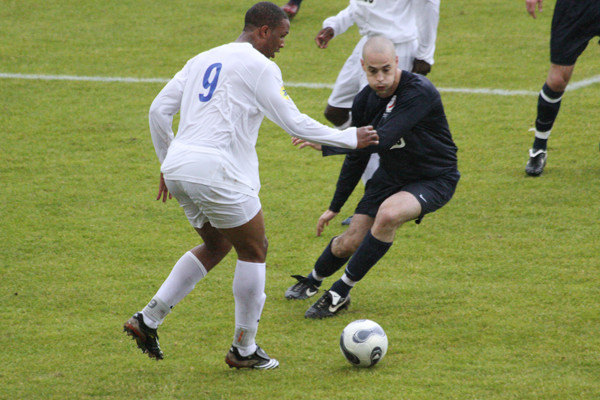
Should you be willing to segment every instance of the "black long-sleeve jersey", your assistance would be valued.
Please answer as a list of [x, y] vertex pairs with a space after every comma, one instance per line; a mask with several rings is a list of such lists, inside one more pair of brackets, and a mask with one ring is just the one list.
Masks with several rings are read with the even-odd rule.
[[394, 94], [388, 98], [380, 98], [368, 85], [355, 97], [352, 108], [352, 126], [372, 125], [376, 129], [379, 136], [379, 144], [359, 150], [350, 150], [324, 146], [322, 155], [347, 154], [339, 176], [334, 197], [330, 205], [330, 211], [338, 212], [354, 189], [369, 160], [371, 153], [377, 152], [380, 157], [380, 166], [375, 173], [379, 179], [392, 185], [399, 185], [457, 172], [457, 148], [452, 138], [439, 92], [427, 78], [403, 70], [400, 81]]

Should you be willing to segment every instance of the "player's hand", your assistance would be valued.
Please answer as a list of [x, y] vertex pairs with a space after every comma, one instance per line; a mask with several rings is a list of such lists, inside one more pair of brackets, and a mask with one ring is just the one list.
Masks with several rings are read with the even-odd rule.
[[375, 145], [379, 144], [379, 138], [376, 131], [372, 128], [374, 127], [370, 125], [358, 128], [357, 129], [357, 150], [371, 145]]
[[323, 49], [327, 48], [328, 44], [329, 41], [333, 38], [334, 34], [334, 30], [330, 27], [326, 27], [319, 31], [319, 32], [315, 38], [316, 43], [319, 48]]
[[295, 137], [292, 137], [292, 144], [300, 149], [304, 148], [305, 147], [310, 147], [316, 150], [321, 151], [323, 147], [319, 144], [315, 144]]
[[328, 226], [330, 221], [338, 215], [338, 212], [334, 212], [330, 210], [326, 210], [321, 216], [318, 221], [317, 226], [317, 236], [320, 236], [326, 226]]
[[167, 198], [172, 199], [172, 194], [170, 194], [164, 180], [163, 174], [162, 173], [160, 174], [159, 191], [156, 200], [160, 200], [162, 196], [162, 202], [166, 202]]
[[428, 74], [431, 70], [431, 65], [425, 61], [423, 60], [415, 59], [413, 63], [412, 73], [420, 74], [424, 76]]
[[526, 8], [529, 14], [535, 19], [536, 17], [536, 5], [540, 13], [541, 11], [542, 13], [542, 6], [543, 0], [526, 0]]

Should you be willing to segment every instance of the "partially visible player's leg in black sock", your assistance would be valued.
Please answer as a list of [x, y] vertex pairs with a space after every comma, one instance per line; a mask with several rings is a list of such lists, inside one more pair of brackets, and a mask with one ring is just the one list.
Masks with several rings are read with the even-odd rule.
[[314, 285], [318, 287], [321, 285], [323, 279], [332, 275], [346, 263], [350, 257], [340, 258], [334, 255], [331, 248], [335, 236], [330, 242], [316, 262], [313, 271], [306, 278]]
[[393, 242], [384, 242], [379, 240], [372, 235], [371, 231], [369, 231], [347, 265], [344, 276], [333, 284], [331, 290], [346, 298], [354, 284], [362, 279], [368, 272], [385, 254], [389, 249]]
[[537, 117], [535, 123], [535, 136], [532, 148], [534, 152], [537, 150], [547, 150], [547, 143], [551, 130], [556, 119], [560, 108], [562, 96], [565, 92], [555, 92], [545, 83], [538, 97]]

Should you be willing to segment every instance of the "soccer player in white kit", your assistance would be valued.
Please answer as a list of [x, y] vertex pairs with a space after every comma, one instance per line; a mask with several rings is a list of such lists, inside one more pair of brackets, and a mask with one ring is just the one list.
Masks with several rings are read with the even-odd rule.
[[[368, 83], [360, 62], [364, 44], [371, 36], [383, 36], [389, 38], [395, 45], [399, 69], [425, 75], [429, 73], [433, 64], [439, 17], [440, 0], [350, 0], [349, 6], [335, 15], [324, 20], [322, 29], [314, 39], [319, 47], [325, 49], [331, 39], [345, 32], [356, 23], [362, 37], [357, 44], [340, 71], [324, 112], [326, 118], [336, 126], [342, 128], [349, 126], [351, 122], [350, 111], [354, 97]], [[362, 177], [363, 183], [367, 182], [379, 165], [379, 157], [373, 153]]]
[[[232, 345], [224, 361], [231, 367], [263, 369], [276, 368], [279, 363], [256, 345], [255, 339], [265, 299], [265, 265], [267, 245], [263, 215], [258, 194], [260, 187], [257, 156], [255, 146], [260, 125], [265, 115], [293, 136], [320, 143], [348, 148], [359, 148], [378, 143], [377, 133], [371, 127], [351, 128], [342, 131], [324, 126], [299, 111], [284, 89], [281, 72], [275, 63], [269, 60], [284, 46], [284, 39], [289, 31], [289, 20], [285, 13], [273, 3], [263, 2], [254, 5], [246, 13], [244, 30], [236, 41], [204, 52], [189, 60], [186, 64], [161, 91], [151, 105], [149, 119], [151, 135], [161, 166], [161, 172], [158, 198], [164, 201], [173, 194], [204, 242], [183, 255], [152, 299], [141, 312], [135, 314], [124, 324], [124, 329], [151, 358], [162, 359], [163, 355], [158, 342], [157, 329], [171, 309], [189, 293], [200, 280], [234, 248], [238, 256], [233, 282], [235, 305], [235, 331]], [[177, 135], [172, 132], [173, 116], [180, 111], [180, 120]]]

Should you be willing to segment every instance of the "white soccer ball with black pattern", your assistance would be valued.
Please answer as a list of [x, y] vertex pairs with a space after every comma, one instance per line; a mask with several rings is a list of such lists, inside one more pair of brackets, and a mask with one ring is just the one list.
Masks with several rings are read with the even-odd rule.
[[385, 356], [388, 346], [388, 340], [385, 332], [380, 325], [373, 321], [366, 319], [353, 321], [346, 326], [343, 331], [340, 338], [340, 348], [342, 353], [351, 364], [357, 367], [371, 367], [378, 363]]

